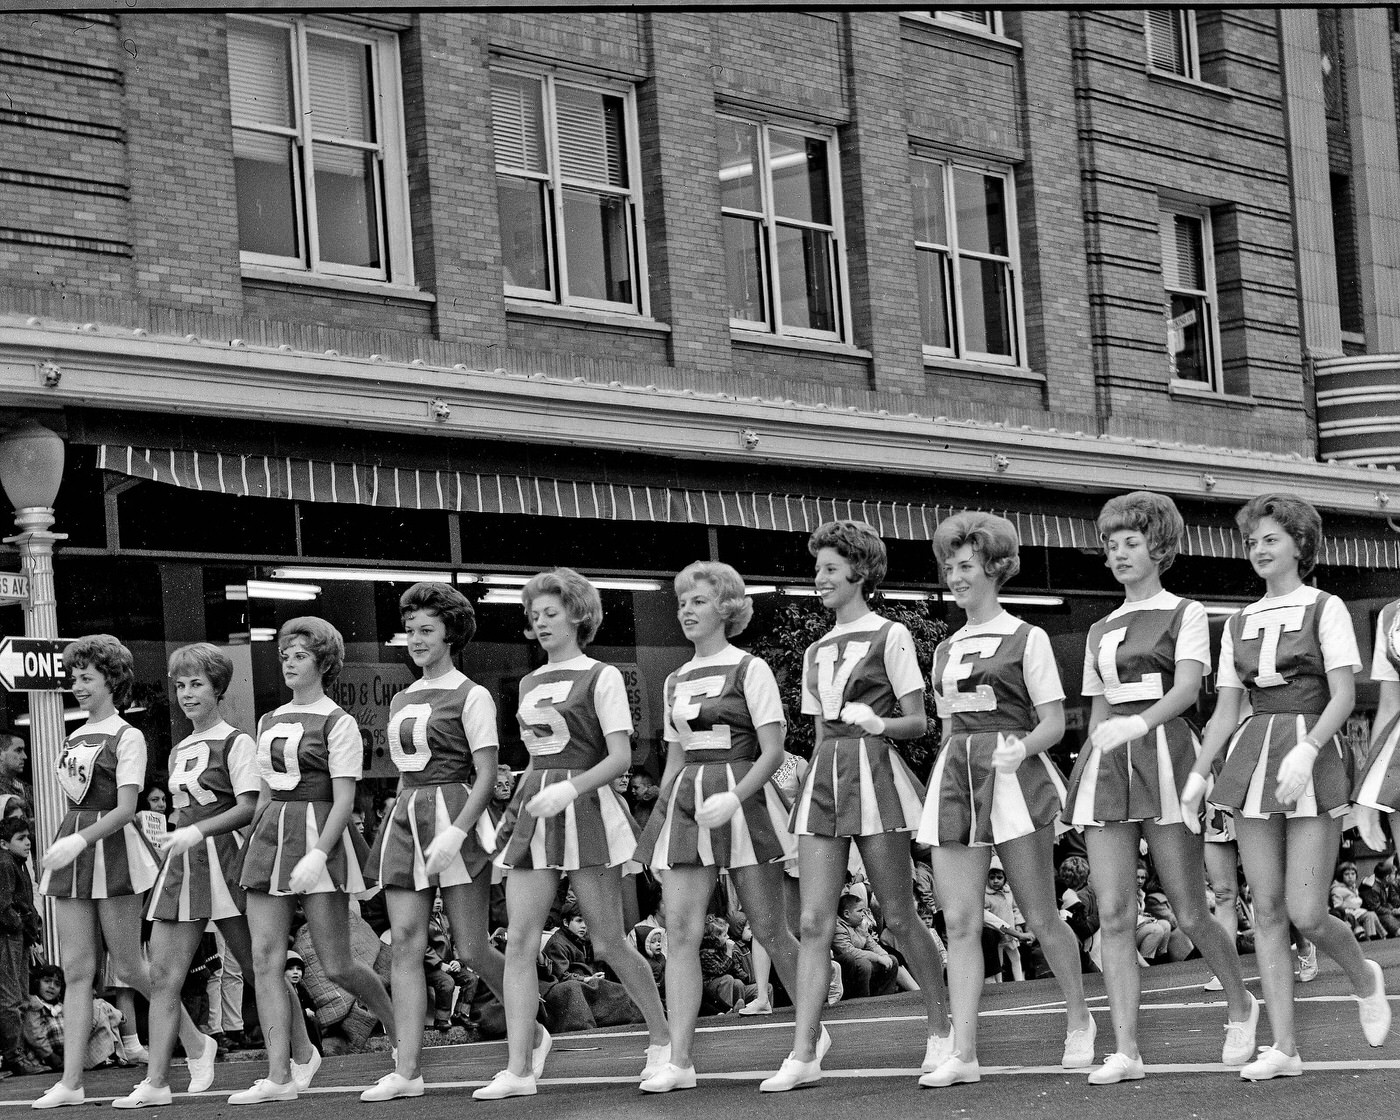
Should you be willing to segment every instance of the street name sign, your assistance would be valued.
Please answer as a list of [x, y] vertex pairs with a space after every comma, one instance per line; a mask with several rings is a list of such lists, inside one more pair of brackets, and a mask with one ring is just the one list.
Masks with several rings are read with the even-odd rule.
[[0, 604], [28, 602], [30, 595], [29, 578], [25, 575], [12, 572], [0, 572]]
[[0, 640], [0, 686], [9, 691], [62, 691], [67, 689], [68, 674], [64, 667], [62, 655], [64, 648], [73, 640], [64, 638], [39, 638], [7, 637]]

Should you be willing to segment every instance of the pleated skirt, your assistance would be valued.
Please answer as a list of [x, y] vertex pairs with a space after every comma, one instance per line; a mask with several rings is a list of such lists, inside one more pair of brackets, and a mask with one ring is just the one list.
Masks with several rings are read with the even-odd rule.
[[895, 831], [908, 833], [917, 827], [925, 790], [888, 739], [872, 736], [860, 738], [837, 738], [824, 740], [816, 749], [789, 819], [789, 830], [796, 836], [858, 837]]
[[702, 828], [695, 820], [695, 811], [708, 797], [734, 789], [753, 766], [753, 761], [707, 762], [686, 765], [676, 781], [664, 806], [657, 805], [640, 837], [634, 859], [658, 872], [678, 866], [707, 866], [735, 868], [778, 862], [796, 858], [796, 840], [788, 828], [790, 807], [775, 786], [769, 781], [743, 802], [729, 822], [717, 829]]
[[1148, 734], [1105, 752], [1089, 745], [1080, 755], [1068, 781], [1064, 819], [1068, 825], [1083, 826], [1107, 823], [1152, 821], [1163, 824], [1184, 823], [1192, 832], [1200, 832], [1199, 816], [1184, 820], [1180, 805], [1180, 792], [1199, 754], [1200, 744], [1192, 726], [1182, 718], [1176, 718], [1149, 730]]
[[426, 868], [426, 851], [439, 833], [451, 826], [470, 795], [470, 787], [465, 783], [458, 782], [406, 788], [401, 791], [386, 821], [381, 825], [365, 866], [365, 878], [369, 884], [417, 891], [470, 883], [488, 870], [496, 843], [496, 831], [487, 812], [483, 811], [477, 819], [475, 827], [449, 865], [438, 875], [428, 875]]
[[1400, 809], [1400, 759], [1396, 758], [1397, 748], [1400, 748], [1400, 715], [1386, 724], [1373, 739], [1373, 746], [1360, 770], [1353, 798], [1355, 803], [1389, 813]]
[[580, 796], [562, 812], [544, 821], [534, 817], [523, 806], [547, 785], [569, 780], [581, 771], [545, 769], [529, 773], [520, 783], [497, 831], [495, 863], [504, 869], [573, 871], [581, 868], [625, 865], [634, 858], [639, 830], [625, 802], [608, 784]]
[[1045, 753], [1028, 756], [1014, 774], [1002, 774], [991, 764], [994, 752], [1005, 736], [1000, 731], [952, 735], [938, 755], [930, 779], [930, 788], [918, 829], [917, 840], [934, 845], [952, 843], [973, 846], [996, 845], [1031, 834], [1060, 820], [1066, 792], [1065, 778]]
[[190, 851], [164, 860], [154, 888], [146, 916], [151, 921], [205, 922], [235, 917], [245, 913], [245, 890], [240, 884], [243, 866], [244, 839], [240, 833], [228, 832], [205, 838], [203, 843]]
[[1237, 729], [1227, 748], [1226, 759], [1209, 795], [1210, 803], [1247, 817], [1260, 819], [1276, 815], [1291, 817], [1343, 816], [1348, 811], [1353, 783], [1351, 756], [1335, 736], [1318, 753], [1310, 781], [1294, 806], [1286, 806], [1275, 797], [1278, 767], [1284, 757], [1307, 732], [1309, 718], [1297, 713], [1254, 714]]
[[[64, 868], [43, 872], [39, 885], [40, 893], [54, 898], [101, 899], [142, 894], [154, 884], [159, 871], [159, 860], [146, 836], [134, 822], [129, 822], [120, 830], [85, 848], [75, 860]], [[70, 836], [96, 822], [107, 811], [70, 809], [60, 823], [55, 839]]]
[[[291, 895], [290, 877], [299, 860], [318, 843], [326, 820], [332, 809], [331, 801], [271, 801], [255, 820], [245, 851], [240, 885], [246, 890], [256, 890], [275, 896]], [[319, 880], [307, 893], [344, 892], [361, 896], [367, 892], [362, 870], [362, 862], [367, 854], [367, 846], [358, 832], [347, 826], [331, 851]]]

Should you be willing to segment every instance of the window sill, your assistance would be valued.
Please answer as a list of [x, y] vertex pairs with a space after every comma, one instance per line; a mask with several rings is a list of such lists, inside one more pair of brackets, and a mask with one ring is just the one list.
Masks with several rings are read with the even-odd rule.
[[592, 309], [546, 304], [506, 297], [505, 303], [508, 316], [538, 318], [656, 333], [670, 333], [671, 328], [669, 324], [639, 315], [629, 315]]
[[436, 303], [436, 295], [416, 287], [347, 277], [329, 276], [294, 270], [286, 270], [257, 265], [243, 265], [241, 270], [244, 281], [279, 285], [289, 288], [307, 287], [369, 295], [385, 298], [428, 303]]
[[982, 376], [999, 377], [1045, 384], [1046, 378], [1043, 373], [1021, 366], [975, 361], [937, 355], [924, 354], [923, 365], [926, 373], [948, 372], [976, 374]]
[[1205, 387], [1195, 382], [1174, 379], [1169, 382], [1169, 393], [1173, 396], [1189, 397], [1202, 403], [1210, 403], [1237, 409], [1253, 409], [1257, 403], [1253, 397], [1226, 393]]
[[1223, 99], [1232, 99], [1235, 93], [1229, 88], [1194, 78], [1155, 68], [1148, 64], [1146, 71], [1149, 79], [1182, 86]]
[[750, 331], [731, 327], [731, 341], [760, 347], [816, 353], [832, 356], [866, 359], [873, 358], [872, 352], [843, 342], [777, 335], [765, 332]]

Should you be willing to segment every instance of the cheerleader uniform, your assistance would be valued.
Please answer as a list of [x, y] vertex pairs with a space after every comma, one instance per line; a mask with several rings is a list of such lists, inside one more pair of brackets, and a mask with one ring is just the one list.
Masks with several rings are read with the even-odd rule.
[[1255, 819], [1280, 814], [1290, 817], [1343, 816], [1349, 808], [1353, 768], [1350, 754], [1336, 736], [1321, 745], [1309, 782], [1294, 806], [1287, 806], [1275, 798], [1278, 767], [1284, 756], [1306, 735], [1331, 698], [1326, 672], [1338, 668], [1360, 669], [1360, 660], [1350, 618], [1340, 598], [1306, 585], [1283, 596], [1261, 599], [1229, 617], [1222, 640], [1217, 686], [1247, 689], [1252, 713], [1234, 733], [1210, 796], [1211, 803]]
[[496, 836], [489, 815], [483, 811], [461, 849], [442, 873], [431, 876], [426, 871], [426, 851], [437, 835], [453, 823], [467, 801], [475, 775], [472, 760], [474, 750], [498, 750], [496, 709], [488, 690], [455, 669], [430, 680], [421, 678], [393, 697], [387, 731], [391, 757], [401, 774], [401, 790], [385, 822], [381, 825], [365, 869], [368, 883], [417, 891], [470, 883], [488, 867]]
[[[175, 811], [174, 828], [195, 825], [235, 808], [239, 795], [259, 792], [260, 785], [254, 739], [223, 721], [203, 733], [192, 734], [176, 746], [170, 755], [168, 783]], [[244, 838], [242, 831], [229, 831], [206, 837], [200, 845], [181, 855], [166, 858], [159, 875], [147, 915], [148, 920], [204, 922], [241, 916], [245, 909], [245, 893], [240, 884]]]
[[1064, 696], [1049, 639], [1045, 632], [1003, 611], [985, 623], [965, 626], [937, 647], [932, 675], [938, 716], [951, 722], [951, 732], [935, 763], [917, 838], [928, 844], [996, 845], [1031, 834], [1058, 819], [1064, 802], [1066, 781], [1045, 752], [1027, 756], [1014, 774], [1001, 774], [993, 765], [993, 753], [1008, 735], [1023, 738], [1038, 724], [1037, 706], [1062, 701]]
[[885, 720], [900, 717], [899, 698], [923, 689], [910, 631], [902, 625], [871, 612], [849, 623], [840, 623], [806, 650], [803, 664], [802, 713], [822, 718], [825, 734], [816, 748], [789, 823], [794, 835], [850, 837], [912, 831], [917, 826], [924, 790], [887, 737], [872, 735], [858, 726], [841, 723], [839, 714], [847, 703], [864, 703]]
[[[245, 852], [241, 887], [275, 896], [292, 895], [289, 879], [299, 860], [316, 846], [333, 803], [333, 778], [361, 778], [363, 748], [357, 722], [327, 695], [309, 705], [287, 704], [260, 718], [257, 743], [257, 764], [261, 781], [269, 787], [272, 798], [254, 821]], [[366, 892], [361, 863], [365, 848], [359, 833], [347, 826], [332, 848], [320, 878], [308, 893], [346, 892], [359, 895]]]
[[[1176, 664], [1187, 659], [1210, 669], [1209, 624], [1202, 605], [1162, 590], [1148, 600], [1125, 603], [1091, 627], [1087, 640], [1082, 692], [1086, 697], [1103, 696], [1109, 707], [1108, 718], [1139, 715], [1165, 697], [1173, 687]], [[1064, 818], [1069, 825], [1080, 826], [1125, 821], [1185, 824], [1192, 831], [1200, 831], [1198, 819], [1185, 820], [1180, 808], [1180, 791], [1201, 750], [1198, 736], [1188, 721], [1179, 715], [1150, 730], [1147, 735], [1106, 751], [1088, 745], [1078, 758], [1069, 780]]]
[[603, 761], [607, 755], [606, 735], [617, 732], [631, 734], [633, 727], [624, 682], [616, 667], [582, 655], [567, 661], [541, 667], [522, 679], [517, 717], [524, 743], [531, 757], [531, 767], [521, 779], [499, 828], [496, 863], [504, 869], [571, 871], [586, 867], [622, 865], [633, 857], [639, 831], [626, 804], [609, 783], [581, 795], [563, 811], [546, 820], [537, 820], [524, 806], [547, 785], [572, 779]]
[[[1395, 754], [1400, 741], [1400, 715], [1396, 715], [1373, 736], [1374, 745], [1360, 770], [1354, 799], [1356, 803], [1387, 813], [1395, 812], [1400, 806], [1400, 768], [1393, 765]], [[1400, 681], [1400, 599], [1383, 608], [1378, 623], [1371, 672], [1373, 682]]]
[[[139, 790], [144, 782], [146, 763], [146, 743], [141, 733], [116, 714], [103, 720], [87, 723], [67, 737], [58, 757], [57, 778], [70, 803], [54, 839], [71, 836], [117, 807], [119, 787], [134, 786]], [[62, 868], [44, 871], [39, 886], [41, 893], [56, 898], [101, 899], [143, 894], [155, 881], [159, 868], [157, 856], [139, 827], [131, 820], [118, 831], [85, 848], [73, 862]]]
[[696, 809], [710, 796], [735, 789], [762, 752], [755, 729], [772, 724], [786, 724], [776, 682], [767, 663], [730, 645], [718, 654], [693, 659], [667, 678], [664, 690], [666, 709], [664, 740], [681, 746], [686, 760], [664, 806], [653, 812], [640, 840], [634, 858], [660, 872], [675, 866], [749, 867], [796, 857], [796, 842], [786, 826], [790, 808], [771, 779], [744, 801], [728, 823], [716, 829], [701, 828], [695, 820]]

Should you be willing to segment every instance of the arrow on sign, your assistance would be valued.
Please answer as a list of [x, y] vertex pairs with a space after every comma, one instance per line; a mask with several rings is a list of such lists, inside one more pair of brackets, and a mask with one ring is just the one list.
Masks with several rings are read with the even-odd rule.
[[68, 674], [63, 664], [62, 652], [73, 639], [7, 637], [0, 640], [0, 686], [9, 691], [66, 691]]

